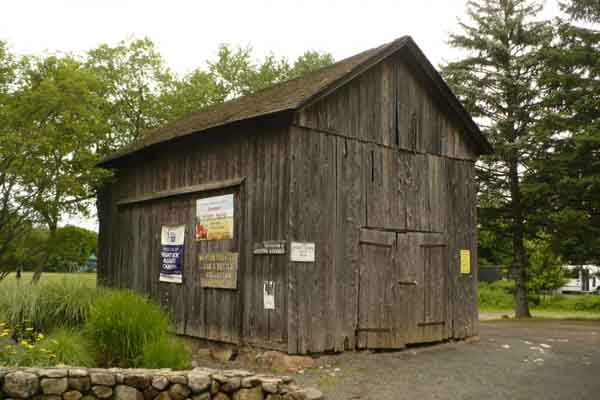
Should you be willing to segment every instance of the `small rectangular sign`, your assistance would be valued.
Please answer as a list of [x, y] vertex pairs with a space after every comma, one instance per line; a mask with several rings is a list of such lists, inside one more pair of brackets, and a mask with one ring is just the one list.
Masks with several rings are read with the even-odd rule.
[[198, 260], [200, 271], [200, 284], [202, 288], [208, 288], [237, 289], [237, 278], [239, 253], [227, 252], [219, 253], [199, 253]]
[[270, 310], [274, 310], [275, 308], [275, 285], [274, 281], [264, 281], [263, 293], [264, 305], [264, 309]]
[[291, 255], [291, 262], [315, 262], [315, 243], [307, 242], [291, 242], [291, 247], [290, 251]]
[[465, 249], [461, 249], [460, 252], [460, 270], [461, 274], [470, 274], [471, 272], [470, 250]]
[[196, 214], [197, 219], [195, 235], [197, 241], [214, 240], [228, 240], [233, 239], [234, 219], [234, 194], [229, 194], [225, 195], [198, 199]]
[[254, 246], [253, 254], [258, 255], [280, 255], [286, 253], [286, 241], [262, 241], [264, 242], [255, 243]]
[[185, 225], [179, 225], [175, 226], [161, 226], [161, 260], [159, 281], [173, 283], [182, 283], [183, 260], [185, 232]]

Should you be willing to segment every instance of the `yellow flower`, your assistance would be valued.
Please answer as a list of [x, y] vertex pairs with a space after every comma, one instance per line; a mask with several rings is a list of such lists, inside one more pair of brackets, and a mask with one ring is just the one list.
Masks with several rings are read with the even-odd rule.
[[34, 328], [30, 327], [26, 328], [25, 330], [30, 332], [34, 330]]
[[8, 336], [8, 332], [0, 332], [0, 337], [3, 337]]
[[37, 335], [37, 339], [39, 340], [43, 340], [45, 337], [42, 333], [38, 333]]
[[26, 340], [21, 340], [20, 344], [24, 346], [30, 345], [28, 344], [30, 343]]

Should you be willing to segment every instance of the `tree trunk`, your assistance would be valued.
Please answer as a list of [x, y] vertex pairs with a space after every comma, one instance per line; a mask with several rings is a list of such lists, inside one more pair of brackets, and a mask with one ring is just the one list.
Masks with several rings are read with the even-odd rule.
[[524, 228], [523, 207], [522, 207], [517, 157], [513, 154], [509, 163], [509, 172], [511, 199], [511, 209], [513, 220], [513, 263], [512, 268], [515, 280], [515, 318], [531, 318], [528, 301], [528, 263], [526, 251], [524, 243]]
[[54, 245], [55, 241], [56, 234], [58, 227], [58, 218], [53, 216], [53, 217], [48, 219], [46, 223], [47, 223], [49, 231], [49, 236], [46, 250], [42, 261], [39, 266], [35, 270], [31, 282], [34, 283], [38, 283], [40, 279], [42, 274], [46, 268], [49, 260], [50, 252], [50, 247]]

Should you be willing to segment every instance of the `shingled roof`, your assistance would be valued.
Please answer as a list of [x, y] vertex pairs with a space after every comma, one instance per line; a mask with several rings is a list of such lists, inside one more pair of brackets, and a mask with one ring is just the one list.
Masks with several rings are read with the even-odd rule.
[[432, 79], [465, 125], [482, 153], [491, 153], [491, 147], [476, 125], [436, 71], [409, 36], [404, 36], [392, 42], [363, 52], [320, 69], [261, 90], [255, 93], [210, 106], [162, 126], [150, 132], [141, 139], [117, 151], [101, 160], [99, 164], [104, 165], [145, 148], [180, 137], [204, 131], [208, 129], [248, 119], [291, 110], [296, 110], [331, 92], [390, 55], [407, 46], [418, 63], [426, 69], [426, 75]]

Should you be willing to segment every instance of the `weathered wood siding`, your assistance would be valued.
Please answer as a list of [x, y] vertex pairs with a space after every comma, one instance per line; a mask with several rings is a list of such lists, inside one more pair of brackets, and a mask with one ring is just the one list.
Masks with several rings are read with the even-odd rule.
[[[292, 150], [290, 230], [290, 239], [317, 243], [317, 258], [314, 264], [290, 263], [288, 351], [306, 353], [361, 347], [399, 347], [411, 343], [464, 337], [476, 334], [478, 328], [476, 281], [477, 261], [474, 168], [476, 152], [458, 124], [426, 87], [417, 71], [397, 57], [392, 57], [297, 114], [290, 133]], [[386, 233], [391, 239], [391, 246], [361, 245], [360, 232], [366, 230]], [[461, 276], [459, 272], [459, 249], [470, 249], [472, 274]], [[427, 236], [438, 234], [444, 237], [444, 250], [425, 252]], [[419, 283], [413, 288], [396, 289], [389, 284], [411, 278]], [[387, 335], [386, 328], [403, 334]]]
[[[174, 144], [163, 145], [157, 150], [146, 151], [119, 166], [113, 183], [105, 188], [99, 198], [100, 240], [98, 275], [101, 283], [111, 286], [131, 288], [142, 293], [147, 293], [170, 309], [177, 333], [234, 343], [242, 341], [283, 348], [287, 346], [287, 267], [286, 256], [252, 256], [252, 244], [258, 241], [279, 239], [286, 240], [289, 196], [289, 135], [284, 124], [273, 127], [239, 128], [200, 134]], [[197, 243], [194, 238], [196, 203], [197, 198], [235, 192], [235, 241]], [[197, 263], [198, 251], [240, 251], [238, 290], [204, 289], [200, 287]], [[185, 260], [182, 285], [159, 282], [160, 225], [186, 223]], [[225, 181], [239, 178], [245, 179], [239, 186], [206, 192], [191, 193], [162, 199], [118, 206], [118, 201], [163, 191], [208, 183]], [[263, 310], [263, 280], [275, 281], [276, 310]]]

